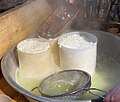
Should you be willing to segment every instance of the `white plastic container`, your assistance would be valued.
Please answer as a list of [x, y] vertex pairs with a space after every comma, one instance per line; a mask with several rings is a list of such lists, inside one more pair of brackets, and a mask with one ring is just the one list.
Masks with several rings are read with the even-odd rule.
[[18, 55], [19, 65], [19, 69], [18, 74], [19, 76], [23, 76], [29, 78], [33, 78], [33, 79], [35, 78], [39, 80], [41, 79], [41, 80], [50, 74], [54, 73], [57, 69], [53, 67], [51, 67], [51, 50], [49, 41], [43, 38], [28, 38], [30, 39], [26, 39], [18, 43], [17, 48]]
[[[60, 59], [60, 66], [63, 70], [76, 69], [83, 70], [87, 72], [92, 75], [95, 71], [96, 63], [97, 45], [97, 40], [96, 36], [91, 34], [92, 33], [84, 32], [70, 32], [63, 34], [58, 40], [59, 47]], [[76, 36], [77, 37], [73, 39], [69, 37], [72, 36], [72, 37]], [[81, 42], [80, 40], [81, 38]], [[78, 37], [80, 38], [77, 38]], [[70, 40], [72, 41], [69, 41]], [[79, 41], [76, 41], [77, 40]]]
[[[31, 39], [26, 39], [22, 41], [17, 45], [17, 49], [19, 62], [19, 66], [21, 71], [24, 72], [25, 75], [23, 76], [35, 77], [42, 76], [40, 77], [44, 76], [45, 73], [47, 73], [46, 71], [50, 72], [49, 71], [50, 69], [49, 67], [51, 63], [49, 62], [51, 62], [50, 59], [51, 54], [50, 53], [50, 46], [49, 42], [45, 39], [37, 38], [29, 38]], [[44, 72], [43, 70], [44, 68]]]

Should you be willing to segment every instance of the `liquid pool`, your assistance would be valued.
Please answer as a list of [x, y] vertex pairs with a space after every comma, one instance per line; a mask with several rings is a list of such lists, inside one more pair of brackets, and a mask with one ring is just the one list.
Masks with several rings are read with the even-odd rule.
[[[108, 91], [119, 81], [120, 76], [119, 72], [120, 74], [120, 64], [115, 60], [111, 57], [104, 53], [99, 53], [97, 59], [96, 72], [91, 76], [92, 78], [91, 82], [92, 82], [91, 88], [97, 88]], [[40, 82], [39, 78], [35, 80], [33, 79], [22, 76], [19, 75], [21, 74], [17, 74], [16, 81], [17, 79], [17, 81], [21, 86], [35, 94], [40, 95], [39, 91], [37, 90], [39, 89], [33, 90], [35, 91], [31, 91], [34, 87], [38, 86], [41, 81]], [[87, 92], [84, 96], [80, 98], [81, 100], [85, 99], [89, 99], [96, 98], [96, 97], [92, 95]], [[97, 91], [94, 91], [95, 95], [96, 94], [102, 95], [105, 94]], [[54, 94], [56, 93], [52, 91], [54, 87], [52, 87], [49, 91], [50, 91], [50, 93]], [[58, 88], [58, 94], [59, 92], [60, 91], [65, 91], [67, 90], [63, 89]], [[70, 84], [65, 86], [69, 87], [68, 88], [68, 91], [72, 89], [69, 88], [71, 86]], [[59, 87], [58, 82], [56, 86], [57, 87]]]

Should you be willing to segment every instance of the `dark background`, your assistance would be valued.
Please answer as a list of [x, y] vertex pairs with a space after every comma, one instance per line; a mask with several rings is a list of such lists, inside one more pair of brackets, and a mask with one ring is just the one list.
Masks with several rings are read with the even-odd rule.
[[0, 13], [3, 13], [5, 11], [15, 7], [17, 5], [19, 5], [27, 1], [28, 0], [0, 0]]

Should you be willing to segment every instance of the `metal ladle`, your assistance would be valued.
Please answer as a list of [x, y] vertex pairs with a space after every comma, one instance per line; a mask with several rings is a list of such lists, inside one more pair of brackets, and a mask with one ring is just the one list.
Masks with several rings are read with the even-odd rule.
[[97, 96], [97, 97], [104, 98], [104, 96], [96, 94], [90, 91], [93, 90], [95, 90], [105, 93], [105, 94], [109, 93], [105, 91], [100, 89], [94, 88], [90, 88], [91, 86], [91, 77], [87, 72], [80, 70], [63, 70], [65, 71], [61, 71], [53, 74], [44, 79], [39, 85], [39, 86], [34, 88], [33, 90], [32, 88], [32, 91], [36, 89], [37, 87], [42, 96], [55, 99], [60, 100], [72, 100], [81, 99], [79, 98], [88, 91], [89, 91], [90, 94]]

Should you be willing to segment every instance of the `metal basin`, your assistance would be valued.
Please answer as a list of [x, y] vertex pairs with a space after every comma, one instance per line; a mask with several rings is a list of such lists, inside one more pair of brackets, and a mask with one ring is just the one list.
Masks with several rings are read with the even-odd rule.
[[[98, 40], [98, 55], [97, 61], [96, 72], [92, 77], [92, 87], [95, 87], [100, 88], [104, 90], [108, 90], [114, 86], [119, 80], [120, 74], [119, 75], [120, 71], [120, 48], [119, 44], [120, 42], [120, 38], [109, 33], [100, 31], [95, 31], [91, 30], [86, 32], [90, 32], [97, 36]], [[8, 83], [16, 90], [20, 93], [22, 94], [30, 100], [31, 100], [31, 102], [35, 101], [54, 102], [61, 102], [63, 101], [59, 100], [54, 100], [40, 96], [33, 94], [22, 87], [15, 82], [15, 74], [17, 69], [19, 65], [16, 57], [16, 50], [14, 46], [7, 54], [6, 54], [2, 60], [2, 71], [3, 75]], [[96, 97], [86, 96], [82, 98], [84, 99], [83, 100], [73, 101], [71, 102], [99, 102], [97, 98]], [[62, 102], [67, 102], [68, 101], [65, 101]], [[69, 100], [68, 102], [69, 102], [71, 101]]]

